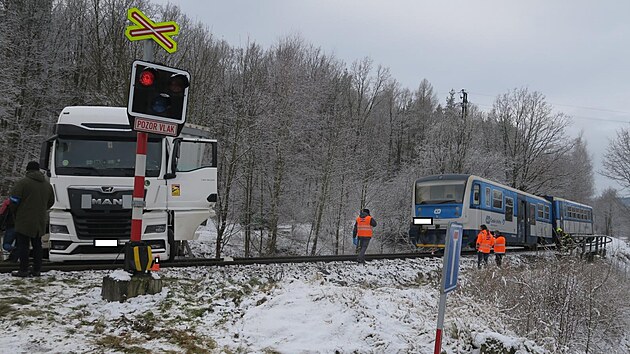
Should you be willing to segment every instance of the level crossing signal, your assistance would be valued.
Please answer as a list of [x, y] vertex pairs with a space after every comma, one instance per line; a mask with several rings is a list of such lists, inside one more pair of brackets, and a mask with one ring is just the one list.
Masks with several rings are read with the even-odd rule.
[[176, 124], [185, 124], [188, 93], [188, 89], [190, 85], [190, 74], [186, 71], [148, 62], [137, 60], [133, 62], [128, 107], [128, 113], [130, 117], [151, 119]]

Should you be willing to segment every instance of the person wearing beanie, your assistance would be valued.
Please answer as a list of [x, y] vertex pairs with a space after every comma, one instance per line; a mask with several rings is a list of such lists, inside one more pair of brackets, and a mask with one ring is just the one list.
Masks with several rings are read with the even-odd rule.
[[[10, 207], [15, 219], [15, 231], [17, 242], [17, 249], [19, 261], [19, 271], [13, 272], [12, 276], [24, 277], [41, 275], [43, 253], [41, 239], [46, 231], [47, 213], [54, 203], [54, 193], [51, 185], [40, 170], [40, 164], [36, 161], [30, 161], [26, 168], [26, 175], [15, 184], [10, 193]], [[29, 244], [33, 249], [33, 269], [29, 274]]]
[[26, 168], [27, 171], [36, 171], [40, 170], [40, 166], [38, 162], [36, 161], [29, 161]]
[[377, 224], [374, 218], [371, 217], [369, 209], [362, 209], [359, 215], [356, 219], [353, 231], [353, 238], [358, 238], [359, 255], [357, 259], [358, 263], [365, 263], [365, 253], [371, 239], [373, 235], [373, 229]]

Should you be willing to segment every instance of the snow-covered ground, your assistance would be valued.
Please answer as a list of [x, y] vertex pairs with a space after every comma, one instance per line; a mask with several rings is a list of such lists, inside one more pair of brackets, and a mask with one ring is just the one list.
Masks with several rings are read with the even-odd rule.
[[[124, 303], [110, 303], [101, 299], [102, 278], [112, 272], [49, 272], [40, 278], [19, 279], [0, 273], [0, 348], [6, 353], [277, 353], [433, 353], [436, 327], [441, 259], [424, 260], [394, 260], [372, 261], [364, 265], [342, 263], [260, 265], [204, 268], [166, 268], [159, 272], [165, 287], [160, 294], [133, 298]], [[505, 328], [500, 318], [484, 304], [467, 298], [457, 291], [449, 294], [442, 350], [448, 353], [478, 353], [481, 343], [499, 342], [518, 353], [546, 353], [544, 346], [517, 336]], [[460, 276], [463, 284], [477, 274], [472, 258], [463, 258]], [[616, 242], [609, 252], [614, 259], [629, 259], [630, 249], [624, 242]], [[197, 252], [215, 247], [204, 243], [213, 238], [210, 233], [192, 246]], [[516, 256], [510, 255], [512, 264], [519, 262]], [[500, 271], [509, 272], [509, 266]], [[499, 271], [490, 267], [489, 272]]]

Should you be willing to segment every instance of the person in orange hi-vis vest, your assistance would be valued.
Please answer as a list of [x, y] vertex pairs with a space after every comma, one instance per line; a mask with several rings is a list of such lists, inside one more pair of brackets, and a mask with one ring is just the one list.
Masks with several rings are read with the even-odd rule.
[[358, 263], [365, 263], [365, 253], [371, 239], [373, 235], [373, 229], [377, 224], [374, 218], [371, 217], [369, 209], [362, 209], [359, 215], [356, 219], [353, 231], [353, 238], [358, 236], [358, 240], [359, 254], [357, 260]]
[[495, 239], [494, 246], [495, 260], [498, 267], [502, 267], [502, 259], [506, 252], [506, 242], [505, 238], [497, 229], [494, 233], [496, 237]]
[[485, 225], [482, 224], [480, 227], [481, 231], [479, 232], [477, 237], [476, 244], [478, 259], [478, 269], [482, 269], [481, 268], [482, 259], [486, 267], [488, 264], [488, 258], [494, 244], [494, 238]]

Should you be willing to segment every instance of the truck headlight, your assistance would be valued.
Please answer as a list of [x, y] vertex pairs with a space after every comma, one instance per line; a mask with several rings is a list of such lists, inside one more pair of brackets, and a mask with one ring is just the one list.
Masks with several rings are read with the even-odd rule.
[[61, 234], [69, 234], [69, 232], [67, 226], [63, 225], [59, 225], [51, 224], [49, 227], [49, 229], [50, 233]]
[[164, 224], [159, 224], [157, 225], [148, 225], [145, 229], [145, 234], [154, 233], [164, 233], [166, 230], [166, 225]]

